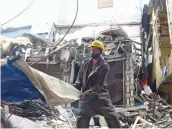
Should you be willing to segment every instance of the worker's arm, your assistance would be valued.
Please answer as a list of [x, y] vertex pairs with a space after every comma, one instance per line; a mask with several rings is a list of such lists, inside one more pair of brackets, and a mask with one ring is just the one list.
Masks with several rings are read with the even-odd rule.
[[109, 72], [110, 68], [108, 64], [103, 64], [102, 66], [101, 64], [100, 70], [99, 68], [98, 75], [96, 81], [96, 86], [95, 84], [92, 88], [85, 92], [86, 97], [90, 99], [95, 97], [99, 94], [106, 84], [106, 80], [108, 72]]
[[82, 82], [83, 72], [83, 65], [84, 63], [82, 61], [81, 67], [80, 67], [78, 75], [76, 81], [73, 85], [73, 86], [79, 90], [81, 90], [82, 86]]

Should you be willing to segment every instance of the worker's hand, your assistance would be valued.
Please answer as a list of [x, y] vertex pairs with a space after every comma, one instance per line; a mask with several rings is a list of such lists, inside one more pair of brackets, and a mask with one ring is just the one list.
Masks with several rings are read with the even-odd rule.
[[96, 98], [97, 96], [98, 95], [94, 93], [96, 92], [94, 92], [90, 89], [80, 95], [80, 100], [83, 101], [87, 101], [93, 99], [91, 98]]
[[84, 93], [80, 95], [80, 100], [83, 101], [84, 101], [85, 97], [85, 94]]
[[97, 98], [97, 94], [91, 89], [87, 90], [84, 94], [85, 94], [84, 99], [85, 100], [90, 100], [94, 98]]

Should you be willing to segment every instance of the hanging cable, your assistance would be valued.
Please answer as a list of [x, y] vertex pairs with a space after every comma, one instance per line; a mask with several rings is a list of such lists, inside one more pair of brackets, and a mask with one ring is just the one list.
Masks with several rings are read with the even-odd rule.
[[28, 9], [30, 8], [28, 7], [32, 7], [31, 6], [35, 0], [33, 0], [27, 7], [18, 14], [12, 18], [0, 25], [0, 27], [1, 27], [10, 22], [19, 16], [23, 13]]
[[61, 40], [51, 49], [48, 53], [52, 52], [55, 48], [56, 50], [56, 48], [63, 40], [69, 32], [70, 30], [73, 26], [76, 20], [78, 12], [78, 0], [77, 1], [77, 5], [76, 14], [72, 23], [70, 27], [65, 34]]
[[70, 27], [60, 41], [47, 53], [49, 55], [46, 55], [46, 56], [31, 64], [30, 66], [36, 64], [40, 61], [47, 58], [48, 57], [54, 54], [56, 51], [54, 51], [56, 48], [64, 39], [69, 32], [70, 30], [73, 26], [76, 20], [78, 13], [78, 6], [79, 8], [78, 0], [77, 1], [77, 5], [76, 14], [72, 23]]

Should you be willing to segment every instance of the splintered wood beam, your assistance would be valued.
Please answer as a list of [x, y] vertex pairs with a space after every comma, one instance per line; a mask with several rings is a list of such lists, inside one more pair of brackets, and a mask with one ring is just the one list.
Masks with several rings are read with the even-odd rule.
[[166, 38], [170, 39], [169, 34], [163, 34], [159, 33], [161, 34], [160, 37], [161, 38]]
[[168, 23], [167, 13], [160, 13], [159, 16], [161, 26], [162, 25], [167, 25]]
[[160, 24], [163, 25], [168, 25], [168, 21], [161, 21]]

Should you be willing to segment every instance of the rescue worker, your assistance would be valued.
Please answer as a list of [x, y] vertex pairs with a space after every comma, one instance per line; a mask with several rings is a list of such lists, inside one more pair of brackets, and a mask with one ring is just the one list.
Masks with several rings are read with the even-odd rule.
[[82, 91], [82, 95], [80, 96], [78, 114], [77, 124], [77, 128], [89, 128], [89, 123], [91, 118], [95, 115], [100, 115], [104, 116], [105, 119], [109, 128], [121, 128], [121, 125], [118, 119], [113, 105], [112, 104], [106, 85], [106, 79], [108, 72], [110, 68], [108, 64], [104, 58], [102, 56], [102, 52], [103, 52], [105, 48], [103, 43], [97, 40], [88, 46], [90, 46], [91, 47], [92, 57], [83, 61], [80, 68], [77, 79], [74, 85], [76, 88], [81, 90]]

